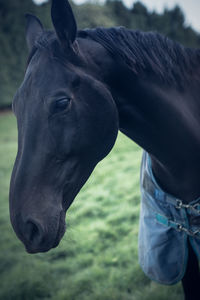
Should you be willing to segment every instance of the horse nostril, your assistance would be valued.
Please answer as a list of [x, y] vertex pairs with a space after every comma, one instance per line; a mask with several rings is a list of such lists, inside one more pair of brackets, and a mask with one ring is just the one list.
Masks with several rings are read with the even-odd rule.
[[37, 222], [32, 220], [28, 220], [25, 224], [25, 228], [24, 235], [25, 239], [33, 245], [38, 245], [40, 244], [43, 237], [43, 232], [41, 226]]

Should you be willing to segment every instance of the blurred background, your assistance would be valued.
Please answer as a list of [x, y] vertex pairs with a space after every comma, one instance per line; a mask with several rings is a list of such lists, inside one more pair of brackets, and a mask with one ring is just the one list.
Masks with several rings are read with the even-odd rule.
[[[39, 299], [72, 300], [174, 300], [183, 299], [181, 284], [170, 287], [164, 287], [150, 281], [142, 272], [138, 264], [137, 240], [140, 196], [139, 187], [139, 172], [141, 156], [141, 149], [121, 133], [111, 154], [98, 165], [90, 178], [75, 200], [67, 215], [67, 232], [59, 247], [45, 254], [29, 255], [13, 233], [9, 220], [8, 195], [10, 175], [17, 149], [17, 136], [16, 121], [10, 110], [13, 95], [23, 78], [27, 55], [27, 49], [25, 41], [25, 21], [24, 14], [28, 12], [37, 15], [41, 20], [46, 28], [52, 28], [50, 17], [50, 1], [12, 0], [0, 0], [0, 300], [31, 300]], [[200, 21], [199, 17], [200, 1], [196, 0], [167, 0], [143, 0], [143, 2], [130, 0], [113, 0], [84, 2], [84, 0], [78, 0], [71, 3], [79, 28], [102, 26], [108, 27], [121, 25], [129, 28], [147, 31], [157, 31], [189, 47], [200, 47]]]

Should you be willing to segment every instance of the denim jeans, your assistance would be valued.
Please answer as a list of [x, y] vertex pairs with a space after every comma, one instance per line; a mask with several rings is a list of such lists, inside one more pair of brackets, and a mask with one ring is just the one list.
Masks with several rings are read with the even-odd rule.
[[151, 161], [149, 154], [144, 151], [142, 160], [140, 180], [141, 188], [141, 204], [139, 228], [139, 262], [145, 274], [151, 279], [163, 284], [174, 284], [181, 280], [184, 275], [186, 268], [188, 256], [188, 241], [190, 242], [198, 258], [200, 259], [200, 198], [186, 205], [179, 199], [163, 191], [157, 183], [152, 172]]

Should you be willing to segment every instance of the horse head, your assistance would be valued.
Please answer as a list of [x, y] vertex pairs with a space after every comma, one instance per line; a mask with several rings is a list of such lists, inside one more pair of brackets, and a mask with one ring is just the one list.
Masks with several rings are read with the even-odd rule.
[[77, 194], [89, 177], [97, 163], [109, 153], [115, 142], [118, 130], [118, 119], [116, 107], [109, 90], [102, 82], [92, 76], [85, 63], [84, 53], [79, 50], [76, 38], [77, 29], [76, 22], [69, 3], [65, 0], [53, 0], [52, 5], [52, 20], [55, 32], [45, 30], [39, 20], [35, 16], [27, 15], [27, 21], [26, 38], [30, 54], [24, 79], [13, 100], [13, 110], [16, 116], [18, 125], [18, 151], [12, 174], [10, 188], [10, 215], [13, 228], [19, 238], [24, 244], [29, 253], [44, 252], [57, 246], [65, 231], [65, 214]]

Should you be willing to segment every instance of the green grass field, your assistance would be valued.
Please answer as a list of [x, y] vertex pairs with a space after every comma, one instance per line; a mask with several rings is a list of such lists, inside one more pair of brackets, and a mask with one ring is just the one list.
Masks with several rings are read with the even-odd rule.
[[141, 155], [141, 150], [131, 141], [120, 133], [117, 142], [111, 153], [97, 167], [69, 210], [66, 217], [67, 231], [62, 241], [58, 247], [45, 254], [30, 255], [26, 253], [23, 245], [16, 237], [10, 225], [8, 203], [8, 193], [10, 176], [17, 148], [17, 135], [15, 118], [10, 114], [0, 114], [0, 121], [0, 259], [0, 300], [30, 300], [43, 299], [66, 300], [176, 300], [183, 299], [181, 284], [170, 287], [166, 287], [152, 282], [143, 274], [138, 264], [137, 241], [140, 196], [139, 187], [139, 174]]

